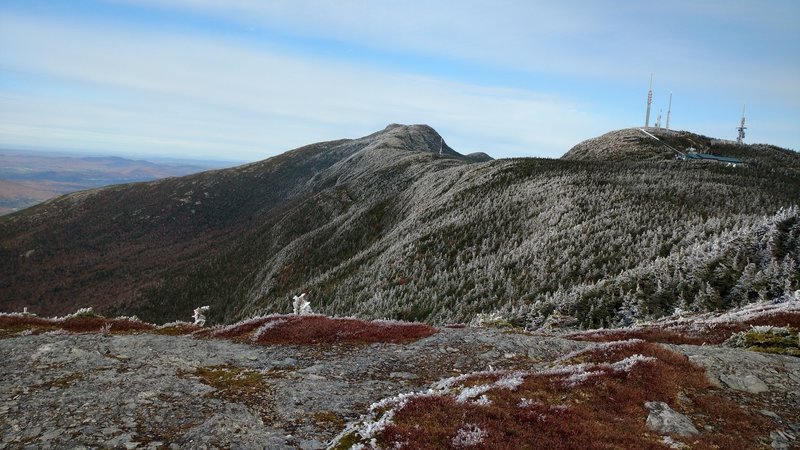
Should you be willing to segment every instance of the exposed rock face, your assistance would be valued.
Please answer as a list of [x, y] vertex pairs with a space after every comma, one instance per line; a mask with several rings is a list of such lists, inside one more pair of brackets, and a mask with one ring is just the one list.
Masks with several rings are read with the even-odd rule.
[[664, 434], [674, 434], [680, 436], [688, 436], [698, 434], [699, 432], [692, 422], [690, 418], [673, 410], [669, 405], [663, 402], [647, 402], [645, 405], [649, 412], [646, 423], [649, 428], [657, 432]]
[[755, 375], [734, 376], [722, 375], [719, 379], [727, 386], [734, 389], [755, 394], [766, 392], [769, 390], [768, 386]]
[[322, 448], [348, 421], [356, 419], [372, 403], [400, 392], [415, 391], [441, 378], [479, 370], [529, 367], [581, 348], [587, 344], [560, 339], [503, 334], [494, 330], [446, 329], [429, 338], [406, 345], [390, 344], [315, 346], [275, 346], [259, 347], [223, 341], [152, 335], [42, 335], [0, 339], [0, 448], [19, 448], [29, 444], [52, 448], [101, 447], [157, 448], [170, 445], [174, 448]]
[[766, 354], [755, 352], [745, 352], [721, 346], [680, 346], [675, 348], [689, 355], [691, 360], [705, 368], [709, 377], [721, 381], [723, 386], [739, 392], [750, 394], [761, 394], [768, 397], [781, 396], [796, 406], [800, 411], [800, 358], [788, 356]]
[[[443, 329], [429, 337], [409, 344], [270, 345], [254, 346], [227, 341], [149, 334], [41, 334], [0, 339], [0, 448], [70, 448], [93, 447], [120, 448], [290, 448], [321, 449], [351, 421], [358, 419], [372, 403], [402, 393], [424, 391], [442, 378], [485, 370], [547, 370], [560, 357], [594, 344], [488, 329]], [[795, 412], [800, 410], [800, 359], [715, 346], [683, 346], [670, 346], [706, 368], [710, 377], [725, 380], [760, 380], [768, 389], [740, 389], [741, 385], [723, 381], [718, 389], [770, 422], [773, 431], [758, 440], [777, 449], [793, 448], [800, 428]], [[675, 448], [703, 438], [698, 424], [717, 423], [718, 418], [687, 417], [662, 401], [646, 402], [647, 416], [640, 419]], [[678, 395], [677, 403], [690, 400]]]

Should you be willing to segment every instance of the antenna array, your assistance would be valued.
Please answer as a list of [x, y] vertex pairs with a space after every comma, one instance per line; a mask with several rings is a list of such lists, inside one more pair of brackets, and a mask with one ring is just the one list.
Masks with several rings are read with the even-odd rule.
[[743, 144], [743, 141], [745, 137], [745, 131], [747, 127], [745, 125], [745, 106], [747, 105], [743, 105], [743, 108], [741, 122], [739, 127], [737, 127], [738, 134], [737, 141], [738, 144]]
[[651, 76], [647, 100], [646, 120], [645, 125], [646, 128], [649, 127], [649, 123], [651, 106], [653, 94], [652, 87], [653, 78], [653, 74], [651, 72]]
[[666, 129], [669, 130], [670, 126], [671, 107], [672, 99], [672, 93], [670, 93], [669, 101], [669, 105], [667, 114], [666, 119]]

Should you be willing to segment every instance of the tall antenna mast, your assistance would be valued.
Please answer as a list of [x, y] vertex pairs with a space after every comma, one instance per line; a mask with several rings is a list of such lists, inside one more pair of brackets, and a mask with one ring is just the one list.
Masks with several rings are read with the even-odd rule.
[[660, 109], [655, 123], [655, 127], [659, 129], [661, 128], [661, 121], [663, 109]]
[[745, 109], [746, 105], [743, 105], [743, 108], [741, 122], [739, 127], [737, 128], [738, 132], [737, 143], [739, 144], [743, 144], [743, 141], [745, 137], [745, 129], [747, 128], [745, 125]]
[[647, 104], [646, 117], [645, 128], [649, 127], [650, 110], [651, 108], [652, 98], [653, 94], [652, 90], [653, 74], [651, 73], [650, 83], [649, 88], [647, 99]]
[[672, 93], [670, 93], [669, 101], [669, 105], [667, 114], [666, 119], [666, 129], [669, 130], [670, 126], [671, 105], [672, 99]]
[[439, 153], [440, 157], [442, 155], [443, 143], [443, 139], [440, 135], [440, 146]]

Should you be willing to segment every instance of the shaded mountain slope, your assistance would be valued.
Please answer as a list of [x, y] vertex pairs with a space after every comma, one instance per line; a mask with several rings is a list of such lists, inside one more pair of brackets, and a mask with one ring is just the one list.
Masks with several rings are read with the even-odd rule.
[[[430, 127], [406, 127], [391, 125], [385, 130], [361, 139], [335, 141], [309, 145], [264, 161], [235, 168], [146, 183], [115, 186], [68, 195], [4, 218], [0, 223], [2, 278], [0, 289], [3, 309], [18, 309], [23, 306], [49, 313], [61, 313], [74, 309], [74, 303], [90, 305], [102, 310], [138, 310], [143, 303], [171, 303], [170, 299], [148, 297], [147, 293], [161, 285], [176, 286], [189, 281], [197, 266], [225, 264], [225, 256], [238, 251], [237, 258], [249, 257], [251, 238], [266, 234], [277, 248], [329, 220], [329, 216], [354, 203], [344, 190], [335, 186], [340, 183], [368, 189], [358, 183], [372, 165], [390, 175], [394, 167], [412, 166], [416, 158], [438, 159], [443, 164], [464, 164], [468, 161], [441, 142], [441, 138]], [[211, 273], [203, 279], [227, 289], [231, 287], [225, 273]], [[241, 260], [242, 266], [224, 266], [238, 276], [250, 268], [249, 261]], [[393, 177], [377, 175], [379, 183], [392, 183]], [[380, 193], [381, 184], [372, 185]], [[260, 261], [252, 260], [254, 268]]]
[[[431, 127], [394, 125], [365, 138], [313, 144], [252, 165], [159, 182], [118, 187], [67, 196], [0, 220], [1, 268], [0, 310], [30, 308], [48, 315], [90, 305], [101, 312], [134, 314], [157, 323], [190, 316], [193, 307], [210, 303], [212, 320], [229, 321], [259, 313], [289, 311], [291, 294], [307, 291], [316, 310], [332, 314], [424, 320], [434, 322], [467, 321], [480, 312], [500, 311], [513, 320], [540, 326], [555, 311], [575, 317], [581, 326], [600, 326], [667, 314], [677, 307], [700, 310], [726, 308], [760, 298], [774, 298], [800, 288], [800, 222], [795, 204], [800, 196], [800, 163], [795, 152], [764, 146], [738, 149], [750, 160], [747, 168], [639, 157], [650, 151], [645, 141], [626, 141], [613, 133], [584, 145], [584, 158], [571, 151], [562, 160], [512, 159], [474, 164], [448, 147]], [[593, 149], [607, 148], [619, 157], [589, 157]], [[630, 147], [620, 152], [608, 136]]]

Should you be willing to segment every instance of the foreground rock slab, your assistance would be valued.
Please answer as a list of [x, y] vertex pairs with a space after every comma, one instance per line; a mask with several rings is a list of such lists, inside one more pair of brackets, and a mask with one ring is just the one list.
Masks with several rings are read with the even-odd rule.
[[148, 334], [113, 335], [95, 334], [48, 334], [0, 339], [0, 436], [0, 448], [297, 448], [308, 449], [323, 448], [346, 424], [362, 415], [373, 402], [403, 392], [417, 391], [441, 378], [488, 369], [530, 369], [588, 345], [563, 339], [479, 329], [445, 329], [433, 336], [408, 344], [291, 345], [254, 346], [226, 341]]

